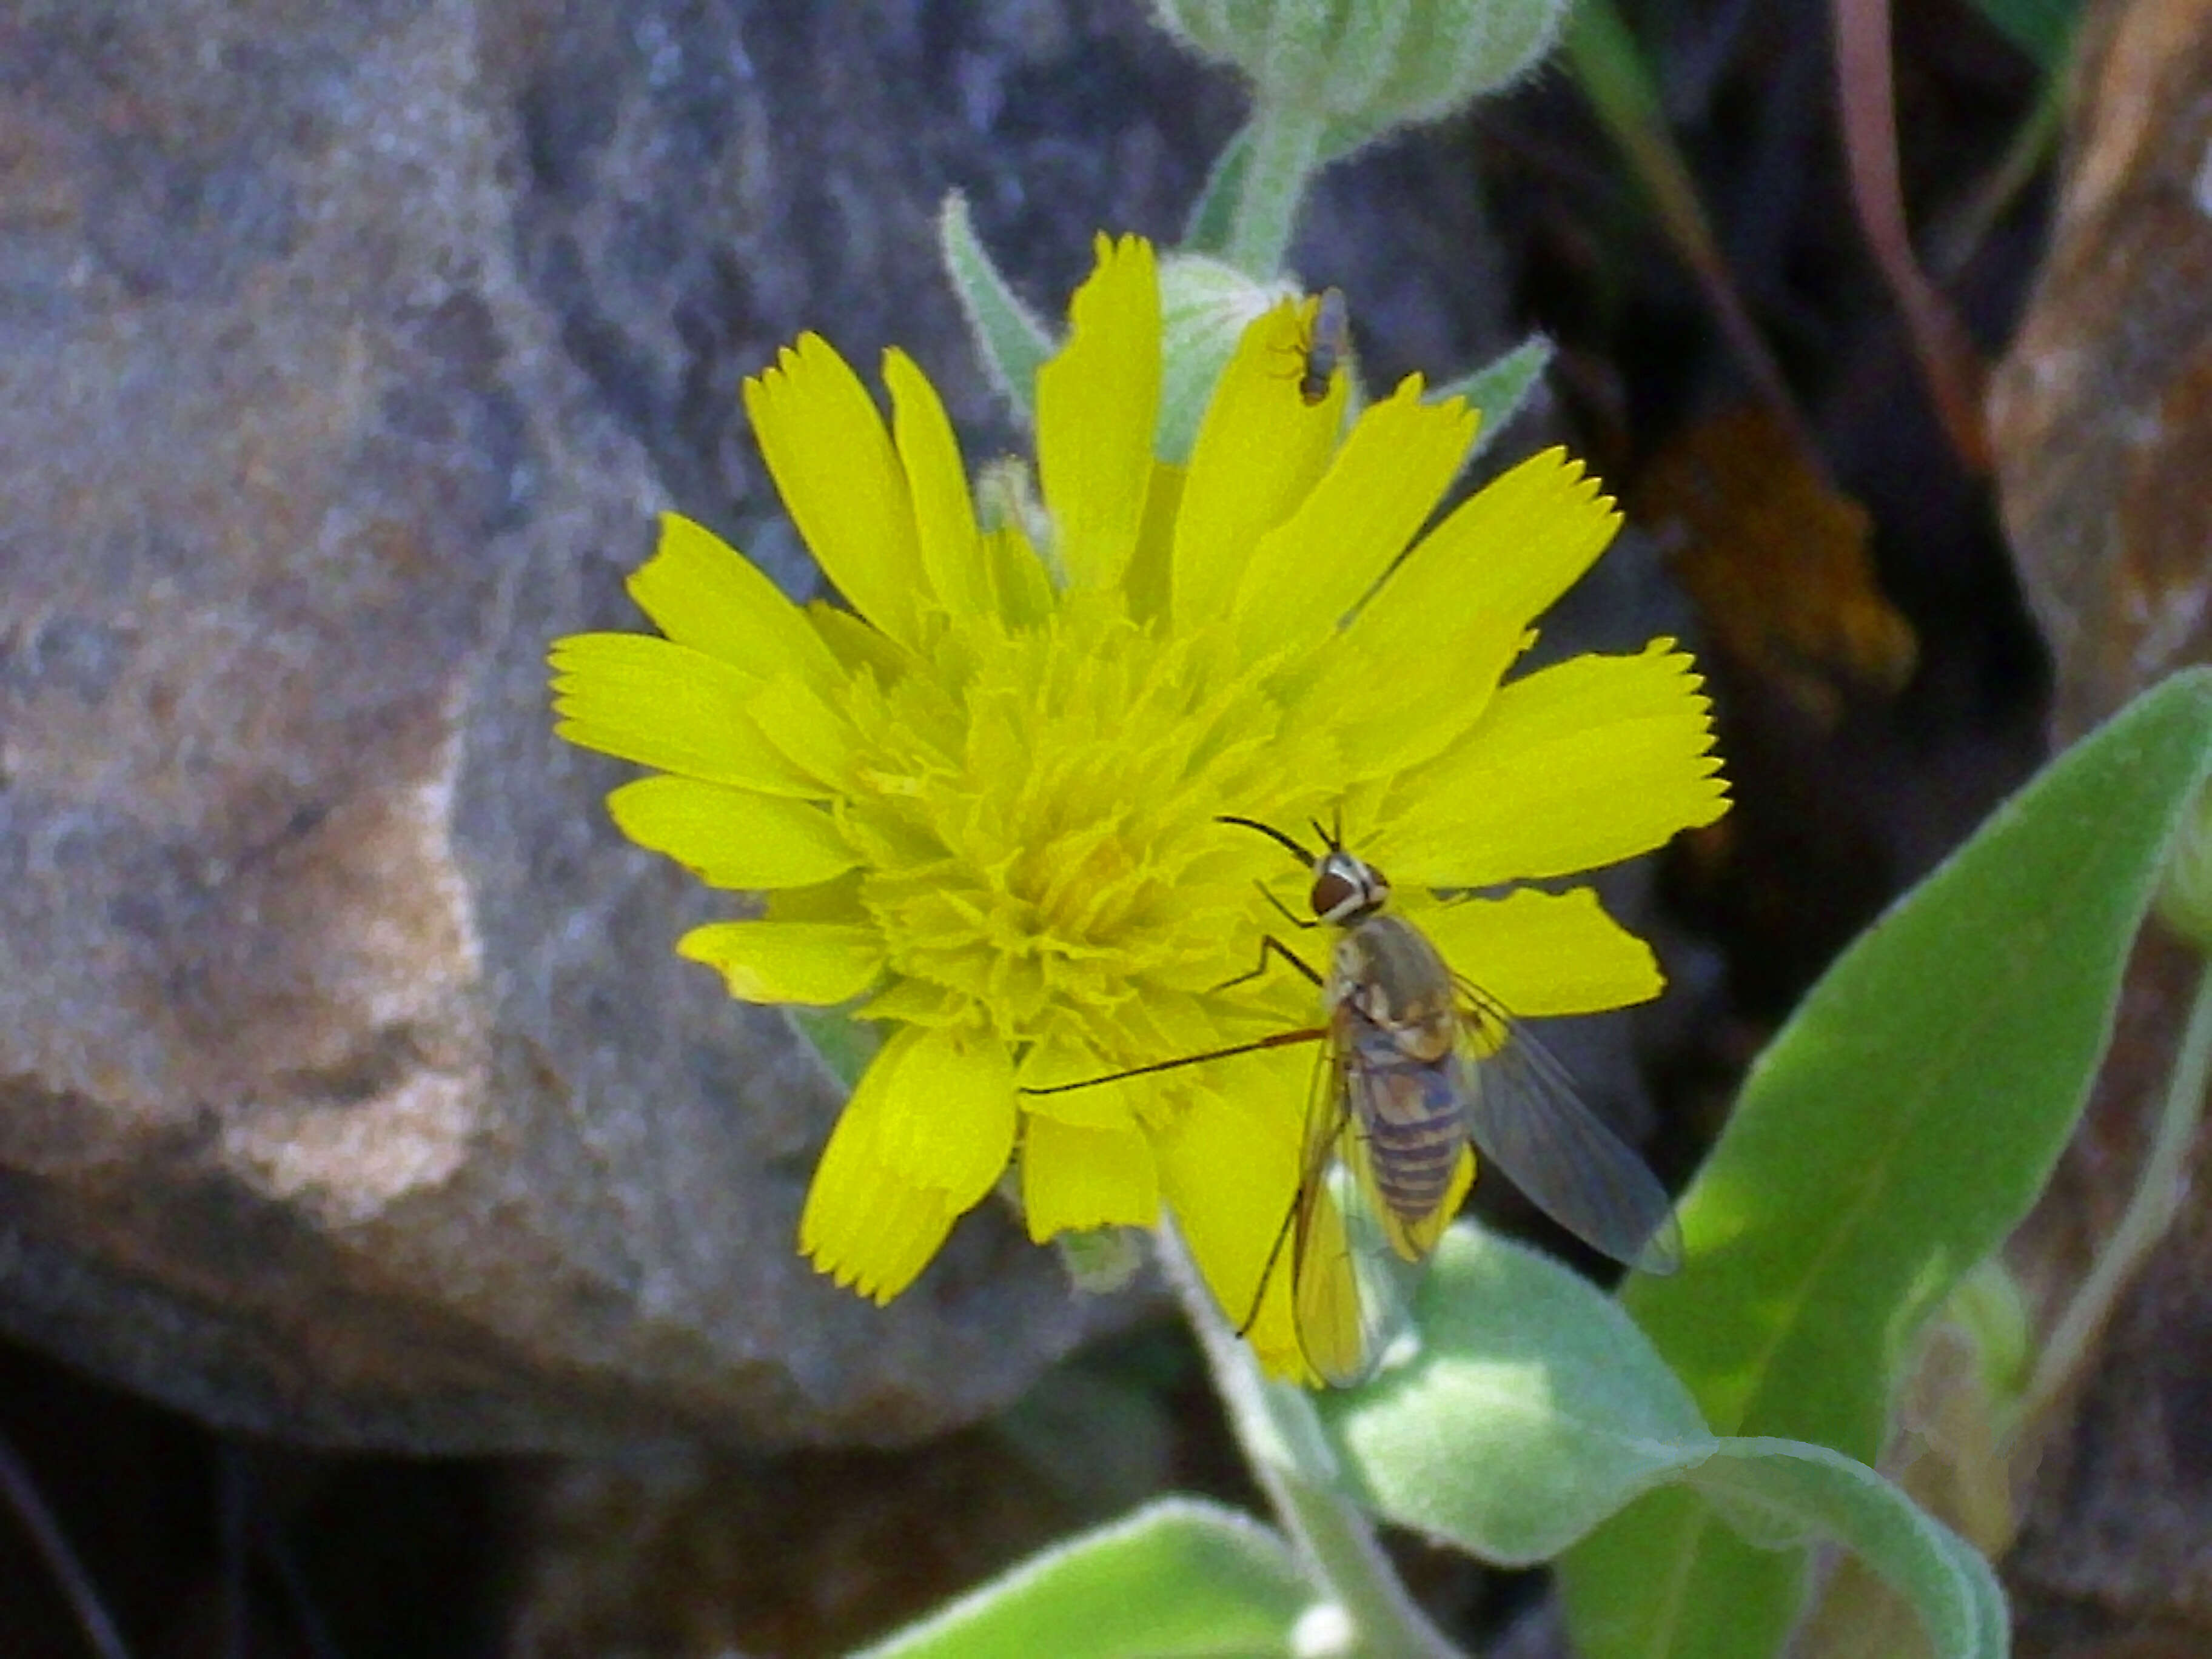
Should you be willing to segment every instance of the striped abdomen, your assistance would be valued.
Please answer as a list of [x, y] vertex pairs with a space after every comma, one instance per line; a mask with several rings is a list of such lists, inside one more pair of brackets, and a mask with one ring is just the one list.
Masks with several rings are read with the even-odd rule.
[[1391, 1044], [1368, 1033], [1355, 1040], [1346, 1055], [1347, 1091], [1378, 1193], [1395, 1215], [1409, 1227], [1425, 1220], [1443, 1202], [1468, 1135], [1449, 1060], [1418, 1062]]
[[1382, 915], [1361, 922], [1339, 943], [1330, 993], [1331, 1011], [1346, 1090], [1379, 1195], [1400, 1220], [1410, 1225], [1428, 1218], [1445, 1200], [1467, 1134], [1455, 1061], [1458, 1020], [1450, 973], [1425, 935], [1395, 917]]

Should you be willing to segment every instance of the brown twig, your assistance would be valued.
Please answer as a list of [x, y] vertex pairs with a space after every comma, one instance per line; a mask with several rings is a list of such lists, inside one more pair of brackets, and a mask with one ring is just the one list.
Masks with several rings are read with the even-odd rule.
[[1922, 270], [1913, 250], [1905, 216], [1897, 149], [1889, 0], [1832, 0], [1842, 133], [1850, 189], [1862, 230], [1903, 316], [1914, 352], [1948, 437], [1969, 471], [1985, 475], [1991, 463], [1983, 408], [1988, 368], [1960, 320]]

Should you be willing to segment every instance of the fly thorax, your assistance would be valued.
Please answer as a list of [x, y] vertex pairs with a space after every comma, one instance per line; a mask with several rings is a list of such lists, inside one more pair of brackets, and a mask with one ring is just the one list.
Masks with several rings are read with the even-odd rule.
[[1459, 1027], [1453, 985], [1449, 969], [1422, 933], [1394, 917], [1379, 915], [1364, 921], [1346, 934], [1336, 953], [1331, 1003], [1348, 1003], [1371, 1025], [1388, 1034], [1396, 1048], [1410, 1060], [1425, 1063], [1441, 1060], [1454, 1049]]
[[1372, 1020], [1374, 1013], [1363, 995], [1370, 981], [1364, 952], [1361, 950], [1356, 935], [1347, 935], [1340, 940], [1333, 954], [1331, 970], [1324, 992], [1325, 1008], [1331, 1012], [1347, 1006]]

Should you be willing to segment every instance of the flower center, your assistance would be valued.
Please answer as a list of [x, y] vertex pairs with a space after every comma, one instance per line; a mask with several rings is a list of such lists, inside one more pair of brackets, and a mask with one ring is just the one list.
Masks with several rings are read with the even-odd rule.
[[1254, 898], [1250, 850], [1222, 833], [1214, 815], [1277, 799], [1282, 784], [1261, 771], [1280, 722], [1280, 708], [1249, 678], [1234, 674], [1224, 640], [1206, 631], [1167, 638], [1073, 594], [1042, 626], [1011, 631], [992, 618], [957, 622], [935, 673], [910, 675], [884, 690], [866, 726], [875, 742], [848, 823], [872, 854], [861, 897], [882, 930], [894, 972], [936, 988], [1015, 1040], [1035, 1035], [1047, 1010], [1073, 1011], [1109, 1048], [1124, 1012], [1150, 994], [1207, 990], [1245, 964], [1222, 965], [1246, 950]]

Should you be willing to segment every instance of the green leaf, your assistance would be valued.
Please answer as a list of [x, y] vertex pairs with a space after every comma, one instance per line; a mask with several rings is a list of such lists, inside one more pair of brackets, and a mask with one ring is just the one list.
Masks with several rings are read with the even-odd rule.
[[[1887, 1405], [1923, 1323], [1969, 1270], [1996, 1250], [2039, 1195], [2077, 1119], [2107, 1041], [2124, 963], [2176, 830], [2205, 779], [2212, 737], [2212, 671], [2195, 669], [2158, 686], [2057, 761], [1839, 958], [1754, 1068], [1725, 1133], [1680, 1207], [1688, 1261], [1675, 1278], [1632, 1281], [1623, 1299], [1719, 1431], [1810, 1441], [1871, 1462], [1883, 1442]], [[1759, 1554], [1716, 1525], [1711, 1506], [1671, 1493], [1636, 1506], [1566, 1557], [1561, 1577], [1571, 1625], [1589, 1658], [1762, 1656], [1776, 1650], [1801, 1602], [1802, 1569], [1790, 1557]]]
[[1674, 1651], [1717, 1654], [1734, 1650], [1733, 1629], [1742, 1621], [1763, 1627], [1779, 1617], [1785, 1627], [1799, 1598], [1805, 1573], [1802, 1546], [1826, 1540], [1843, 1544], [1903, 1600], [1938, 1659], [2001, 1659], [2008, 1650], [2009, 1622], [2002, 1591], [1987, 1562], [1968, 1543], [1923, 1511], [1903, 1491], [1863, 1464], [1810, 1443], [1760, 1437], [1720, 1438], [1710, 1458], [1686, 1474], [1681, 1486], [1655, 1493], [1638, 1508], [1678, 1522], [1721, 1516], [1732, 1530], [1717, 1534], [1751, 1559], [1770, 1564], [1773, 1571], [1747, 1579], [1745, 1599], [1730, 1603], [1695, 1599], [1687, 1583], [1656, 1584], [1618, 1577], [1594, 1578], [1578, 1588], [1571, 1613], [1577, 1651], [1588, 1655], [1656, 1651], [1638, 1645], [1644, 1631], [1643, 1607], [1654, 1594], [1678, 1603]]
[[1224, 253], [1250, 160], [1251, 143], [1249, 126], [1235, 134], [1217, 157], [1187, 218], [1180, 252], [1218, 257]]
[[[2002, 1597], [1981, 1557], [1875, 1472], [1826, 1448], [1774, 1438], [1716, 1439], [1685, 1389], [1621, 1308], [1590, 1283], [1546, 1255], [1462, 1223], [1448, 1232], [1420, 1298], [1420, 1350], [1365, 1389], [1325, 1395], [1317, 1402], [1347, 1492], [1383, 1516], [1504, 1565], [1528, 1565], [1552, 1558], [1635, 1498], [1665, 1483], [1685, 1483], [1766, 1549], [1832, 1539], [1852, 1549], [1909, 1601], [1942, 1659], [1991, 1659], [2003, 1652]], [[1657, 1497], [1693, 1503], [1686, 1492]]]
[[1425, 400], [1432, 402], [1455, 396], [1463, 398], [1483, 416], [1476, 442], [1468, 453], [1469, 460], [1486, 448], [1520, 411], [1554, 356], [1554, 346], [1547, 337], [1538, 334], [1466, 375], [1431, 390]]
[[883, 1043], [881, 1027], [877, 1022], [856, 1019], [837, 1010], [789, 1006], [786, 1012], [828, 1068], [849, 1094]]
[[2006, 38], [2045, 71], [2056, 72], [2064, 68], [2082, 9], [2078, 0], [1973, 0], [1977, 9]]
[[1705, 1460], [1716, 1443], [1688, 1394], [1616, 1303], [1569, 1268], [1539, 1252], [1462, 1223], [1446, 1233], [1419, 1298], [1420, 1352], [1361, 1389], [1331, 1393], [1318, 1401], [1351, 1495], [1378, 1513], [1501, 1565], [1530, 1565], [1550, 1559], [1636, 1496]]
[[2008, 1651], [2009, 1630], [2002, 1594], [1989, 1565], [1969, 1544], [1926, 1515], [1899, 1489], [1869, 1468], [1822, 1446], [1764, 1437], [1722, 1440], [1713, 1456], [1689, 1476], [1689, 1481], [1745, 1534], [1773, 1549], [1834, 1539], [1848, 1547], [1916, 1609], [1937, 1654], [1963, 1659], [1997, 1659]]
[[1006, 282], [975, 234], [964, 196], [957, 191], [947, 193], [939, 215], [940, 252], [980, 357], [990, 378], [1024, 424], [1033, 423], [1036, 374], [1056, 348], [1051, 331], [1023, 302]]
[[1287, 1654], [1292, 1625], [1316, 1599], [1279, 1536], [1233, 1510], [1190, 1499], [1166, 1499], [1121, 1520], [1049, 1549], [913, 1626], [854, 1656], [854, 1659], [1018, 1659], [1051, 1654], [1060, 1659], [1122, 1659], [1137, 1653], [1155, 1658]]

